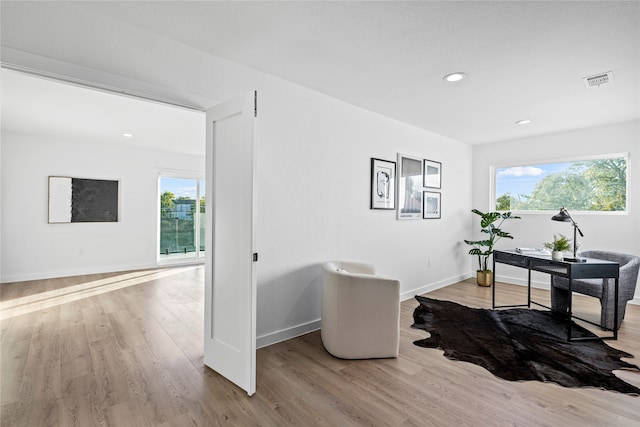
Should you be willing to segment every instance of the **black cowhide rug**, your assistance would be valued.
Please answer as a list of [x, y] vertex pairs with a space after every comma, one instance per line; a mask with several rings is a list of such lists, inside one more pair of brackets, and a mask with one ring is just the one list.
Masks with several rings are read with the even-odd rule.
[[[621, 357], [629, 358], [634, 356], [613, 348], [601, 341], [566, 341], [566, 318], [556, 312], [527, 309], [513, 309], [495, 310], [470, 308], [456, 303], [415, 296], [420, 304], [415, 310], [413, 328], [428, 331], [432, 336], [413, 342], [417, 346], [444, 349], [444, 356], [450, 359], [470, 362], [483, 367], [499, 378], [512, 381], [523, 380], [533, 380], [555, 383], [565, 387], [595, 387], [640, 396], [640, 389], [616, 377], [611, 371], [622, 369], [640, 371], [639, 367], [620, 360]], [[574, 323], [572, 331], [573, 336], [594, 336], [591, 332]]]

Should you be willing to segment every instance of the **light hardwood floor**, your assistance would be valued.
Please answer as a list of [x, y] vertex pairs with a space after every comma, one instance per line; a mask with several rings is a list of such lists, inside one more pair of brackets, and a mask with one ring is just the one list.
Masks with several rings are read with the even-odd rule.
[[[1, 427], [18, 426], [285, 426], [467, 426], [640, 426], [640, 398], [596, 389], [571, 389], [540, 382], [510, 382], [496, 378], [476, 365], [446, 360], [440, 350], [420, 348], [411, 343], [427, 334], [410, 328], [415, 300], [402, 302], [400, 356], [396, 359], [350, 361], [333, 358], [322, 347], [319, 331], [258, 350], [257, 359], [257, 393], [251, 397], [203, 365], [203, 267], [182, 268], [96, 275], [1, 285]], [[469, 306], [490, 307], [491, 290], [468, 280], [428, 294], [432, 297], [455, 301]], [[629, 362], [640, 364], [640, 306], [630, 306], [618, 339], [608, 343], [637, 356]], [[497, 292], [503, 303], [522, 301], [524, 287], [500, 285]], [[577, 297], [579, 310], [597, 310], [597, 300]], [[546, 291], [534, 290], [534, 296], [541, 302], [548, 296]], [[640, 374], [627, 374], [627, 378], [640, 387]]]

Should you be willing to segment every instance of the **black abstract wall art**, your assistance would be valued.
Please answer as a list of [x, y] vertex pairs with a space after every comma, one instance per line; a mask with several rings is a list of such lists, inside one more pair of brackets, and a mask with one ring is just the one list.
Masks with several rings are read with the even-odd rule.
[[118, 222], [119, 182], [114, 180], [106, 180], [49, 176], [49, 223], [110, 222]]

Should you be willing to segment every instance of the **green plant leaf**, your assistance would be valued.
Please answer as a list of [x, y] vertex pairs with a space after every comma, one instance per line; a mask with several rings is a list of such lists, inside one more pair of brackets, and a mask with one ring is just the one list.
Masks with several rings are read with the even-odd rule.
[[[493, 248], [496, 242], [501, 238], [514, 239], [509, 233], [500, 229], [501, 224], [507, 219], [514, 219], [519, 217], [513, 215], [509, 212], [502, 213], [498, 212], [492, 212], [484, 213], [476, 209], [472, 209], [473, 213], [481, 217], [480, 226], [481, 224], [481, 232], [487, 234], [489, 239], [479, 240], [464, 240], [465, 243], [475, 247], [469, 251], [469, 254], [478, 256], [479, 270], [486, 270], [489, 257], [493, 252]], [[500, 223], [496, 224], [493, 223], [500, 219]]]
[[562, 251], [560, 252], [568, 251], [571, 247], [570, 243], [572, 239], [569, 239], [565, 236], [561, 234], [554, 234], [554, 238], [553, 242], [543, 243], [544, 247], [551, 250], [556, 251]]
[[492, 213], [487, 213], [483, 215], [481, 222], [481, 227], [484, 228], [488, 227], [491, 224], [501, 217], [501, 214], [497, 212], [490, 212]]

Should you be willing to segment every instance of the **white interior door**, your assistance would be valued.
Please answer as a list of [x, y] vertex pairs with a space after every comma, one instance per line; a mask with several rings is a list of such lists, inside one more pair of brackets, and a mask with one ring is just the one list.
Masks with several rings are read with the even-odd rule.
[[254, 187], [256, 159], [254, 125], [256, 113], [256, 93], [252, 93], [230, 100], [207, 110], [206, 185], [206, 227], [205, 298], [205, 338], [204, 363], [251, 394], [255, 393], [256, 347], [256, 288], [254, 246]]

